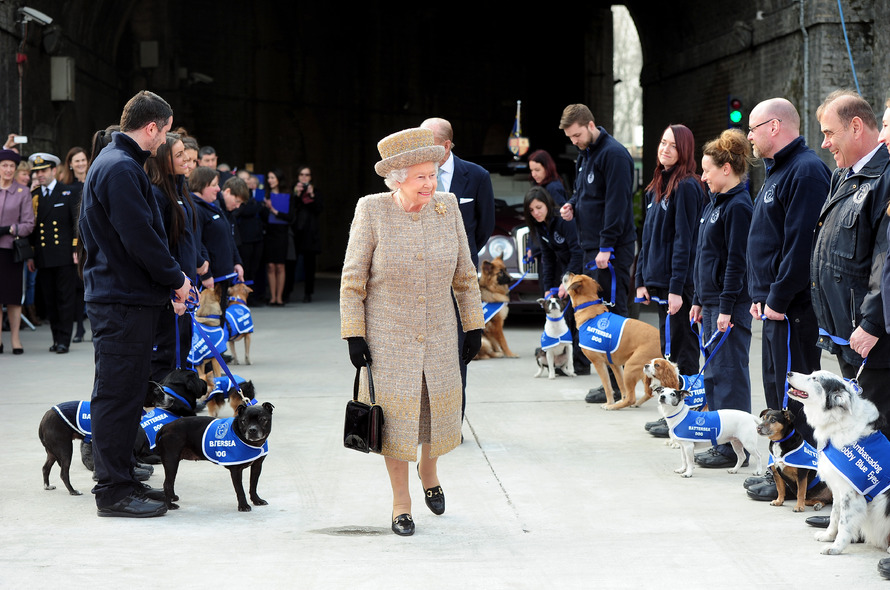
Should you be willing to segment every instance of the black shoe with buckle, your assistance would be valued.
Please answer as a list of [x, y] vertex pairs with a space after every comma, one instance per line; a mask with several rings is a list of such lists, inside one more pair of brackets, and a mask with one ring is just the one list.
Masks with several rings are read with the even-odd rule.
[[415, 525], [410, 514], [406, 513], [397, 516], [393, 519], [391, 528], [394, 533], [401, 536], [410, 536], [414, 534], [415, 530]]
[[437, 486], [425, 489], [425, 502], [429, 509], [436, 515], [442, 515], [445, 511], [445, 502], [444, 493], [441, 486]]
[[101, 517], [115, 517], [144, 518], [160, 516], [167, 512], [167, 508], [165, 504], [151, 499], [138, 491], [129, 495], [117, 502], [109, 506], [97, 508], [97, 515]]

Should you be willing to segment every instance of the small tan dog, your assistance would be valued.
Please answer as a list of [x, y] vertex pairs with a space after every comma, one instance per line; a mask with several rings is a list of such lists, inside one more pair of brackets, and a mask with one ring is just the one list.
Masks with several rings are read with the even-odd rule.
[[[253, 330], [253, 323], [247, 303], [248, 296], [253, 291], [246, 283], [237, 283], [228, 288], [229, 305], [226, 311], [226, 319], [229, 331], [228, 349], [232, 356], [232, 365], [240, 365], [236, 349], [235, 343], [243, 340], [244, 346], [245, 365], [251, 365], [250, 352], [251, 334]], [[237, 319], [237, 325], [230, 320]]]
[[[195, 321], [200, 324], [206, 326], [216, 328], [220, 326], [222, 321], [221, 317], [221, 308], [218, 295], [217, 290], [213, 288], [203, 289], [199, 294], [199, 305], [195, 313]], [[208, 373], [206, 369], [206, 362], [201, 362], [195, 365], [195, 369], [201, 379], [208, 383], [209, 388], [213, 388], [213, 378], [222, 376], [223, 372], [221, 367], [215, 357], [208, 359], [211, 364], [211, 371]]]
[[[589, 276], [566, 273], [563, 278], [563, 285], [572, 302], [575, 320], [579, 333], [580, 346], [595, 368], [605, 390], [607, 400], [612, 400], [613, 392], [606, 364], [612, 369], [621, 390], [621, 398], [619, 402], [603, 404], [603, 409], [616, 410], [630, 406], [637, 407], [635, 387], [644, 377], [643, 366], [654, 358], [661, 357], [659, 329], [639, 320], [607, 314], [607, 307], [599, 297], [600, 285]], [[652, 390], [644, 381], [645, 395], [640, 404], [652, 397]], [[618, 325], [619, 332], [613, 335], [606, 334], [610, 325]], [[598, 343], [606, 348], [601, 352], [594, 349]]]
[[504, 323], [508, 314], [509, 292], [509, 286], [513, 281], [506, 269], [503, 259], [499, 256], [493, 260], [481, 262], [481, 275], [479, 279], [479, 285], [481, 297], [483, 304], [503, 304], [497, 312], [485, 324], [480, 351], [476, 356], [476, 360], [505, 357], [518, 358], [510, 349], [506, 341], [503, 330]]

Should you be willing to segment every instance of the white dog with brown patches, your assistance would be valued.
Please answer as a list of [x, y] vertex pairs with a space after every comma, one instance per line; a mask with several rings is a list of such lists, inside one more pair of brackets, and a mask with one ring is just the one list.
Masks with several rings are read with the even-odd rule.
[[757, 447], [758, 437], [756, 428], [760, 421], [748, 412], [733, 409], [704, 412], [692, 411], [684, 401], [688, 391], [662, 387], [657, 387], [654, 391], [656, 399], [668, 425], [671, 439], [677, 442], [681, 449], [682, 465], [674, 471], [685, 477], [691, 477], [693, 472], [695, 445], [707, 442], [713, 445], [730, 443], [737, 457], [737, 464], [727, 471], [736, 474], [745, 461], [746, 449], [756, 461], [754, 476], [762, 472], [762, 457]]
[[808, 421], [813, 428], [819, 454], [818, 463], [818, 474], [831, 490], [834, 499], [828, 528], [814, 535], [817, 541], [833, 543], [820, 552], [824, 554], [834, 555], [842, 553], [852, 541], [861, 535], [866, 542], [887, 551], [890, 535], [890, 443], [878, 429], [882, 420], [875, 405], [862, 396], [859, 386], [827, 371], [818, 371], [809, 375], [788, 372], [789, 395], [802, 403]]

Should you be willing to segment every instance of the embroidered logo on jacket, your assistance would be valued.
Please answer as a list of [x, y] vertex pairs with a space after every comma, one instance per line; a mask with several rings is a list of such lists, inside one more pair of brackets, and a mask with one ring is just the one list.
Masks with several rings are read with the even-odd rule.
[[220, 465], [235, 465], [254, 461], [268, 453], [268, 442], [264, 443], [261, 447], [247, 445], [236, 436], [232, 428], [234, 417], [225, 419], [217, 419], [210, 423], [205, 430], [203, 437], [202, 451], [207, 459]]

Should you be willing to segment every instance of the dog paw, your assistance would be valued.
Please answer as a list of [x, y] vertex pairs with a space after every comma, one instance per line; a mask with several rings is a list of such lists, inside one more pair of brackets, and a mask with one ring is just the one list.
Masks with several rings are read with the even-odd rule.
[[777, 499], [770, 502], [770, 505], [773, 506], [783, 506], [784, 502]]
[[690, 478], [692, 477], [692, 473], [684, 473], [683, 472], [682, 477], [686, 478]]
[[738, 473], [738, 469], [736, 468], [731, 468], [726, 471], [731, 474], [735, 474]]
[[796, 506], [793, 508], [793, 512], [798, 513], [806, 511], [804, 506]]
[[83, 493], [77, 490], [70, 490], [69, 494], [73, 496], [79, 496]]
[[56, 489], [56, 486], [48, 484], [44, 486], [44, 489], [48, 491]]
[[824, 504], [820, 502], [817, 503], [813, 505], [815, 511], [817, 511], [821, 510], [824, 506]]
[[685, 473], [686, 469], [685, 467], [681, 467], [676, 469], [675, 468], [674, 472], [680, 474]]
[[551, 376], [548, 376], [548, 379], [553, 380], [557, 379], [556, 378], [555, 374]]
[[831, 534], [826, 531], [819, 531], [814, 534], [814, 539], [819, 542], [833, 542], [835, 539], [835, 535]]
[[250, 506], [248, 504], [238, 505], [238, 511], [241, 512], [249, 512], [252, 510]]
[[264, 506], [268, 505], [268, 502], [257, 496], [252, 498], [251, 499], [252, 503], [257, 506]]
[[842, 553], [843, 549], [835, 547], [836, 546], [832, 545], [822, 549], [820, 552], [823, 555], [838, 555]]

